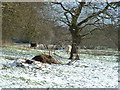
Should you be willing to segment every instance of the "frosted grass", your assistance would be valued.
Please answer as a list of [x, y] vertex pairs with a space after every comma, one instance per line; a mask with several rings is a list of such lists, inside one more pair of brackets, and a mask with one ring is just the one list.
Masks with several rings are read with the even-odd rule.
[[[33, 52], [36, 51], [40, 52], [44, 52], [44, 51], [32, 49], [33, 50], [29, 50], [23, 49], [23, 52], [21, 55], [20, 51], [22, 49], [16, 48], [19, 46], [14, 46], [16, 47], [10, 47], [12, 50], [12, 48], [15, 50], [12, 52], [16, 54], [7, 54], [10, 53], [11, 53], [9, 49], [8, 52], [8, 53], [1, 54], [0, 55], [0, 88], [118, 88], [118, 69], [119, 71], [117, 60], [117, 56], [108, 56], [100, 55], [102, 56], [97, 56], [86, 54], [80, 54], [80, 60], [76, 61], [73, 65], [58, 65], [54, 64], [50, 65], [48, 64], [44, 64], [48, 68], [44, 68], [43, 70], [34, 69], [32, 65], [28, 68], [24, 68], [12, 66], [10, 66], [16, 59], [18, 60], [23, 59], [25, 58], [30, 59], [34, 56]], [[59, 51], [56, 51], [57, 54], [64, 57], [64, 58], [55, 57], [55, 58], [63, 63], [66, 63], [70, 60], [66, 59], [70, 56], [68, 55], [67, 55], [65, 51], [57, 50]], [[24, 56], [23, 53], [25, 52], [29, 51], [29, 55], [25, 54]], [[12, 61], [8, 58], [4, 58], [6, 57], [13, 57]], [[15, 52], [19, 52], [19, 54], [17, 53]]]

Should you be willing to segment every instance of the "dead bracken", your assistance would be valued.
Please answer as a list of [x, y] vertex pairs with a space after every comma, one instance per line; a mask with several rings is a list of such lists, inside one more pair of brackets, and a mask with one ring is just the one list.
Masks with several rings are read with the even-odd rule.
[[38, 55], [32, 58], [32, 60], [39, 61], [43, 63], [54, 64], [62, 64], [60, 62], [54, 59], [51, 55], [41, 54], [42, 55]]

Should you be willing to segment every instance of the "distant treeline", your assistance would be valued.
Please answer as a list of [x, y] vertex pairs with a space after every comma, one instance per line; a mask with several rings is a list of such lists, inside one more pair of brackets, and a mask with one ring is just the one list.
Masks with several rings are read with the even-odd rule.
[[[63, 27], [58, 25], [53, 19], [50, 14], [50, 11], [45, 7], [49, 7], [47, 3], [30, 3], [20, 2], [22, 3], [14, 2], [5, 2], [3, 3], [2, 4], [3, 15], [2, 24], [2, 42], [3, 44], [14, 43], [26, 43], [35, 42], [39, 44], [55, 44], [64, 45], [71, 44], [71, 36], [69, 31], [67, 27]], [[109, 25], [105, 26], [103, 31], [102, 32], [98, 30], [85, 38], [86, 39], [83, 39], [80, 45], [81, 48], [93, 48], [97, 47], [110, 48], [117, 48], [118, 46], [117, 42], [118, 42], [118, 31], [115, 26], [116, 25], [108, 24]]]

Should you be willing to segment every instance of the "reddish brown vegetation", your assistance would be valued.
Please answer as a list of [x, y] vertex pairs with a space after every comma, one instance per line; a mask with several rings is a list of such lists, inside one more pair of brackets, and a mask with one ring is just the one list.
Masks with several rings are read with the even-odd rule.
[[38, 55], [32, 58], [32, 60], [39, 61], [43, 63], [54, 64], [62, 64], [56, 60], [51, 56], [50, 55], [40, 54], [42, 55]]

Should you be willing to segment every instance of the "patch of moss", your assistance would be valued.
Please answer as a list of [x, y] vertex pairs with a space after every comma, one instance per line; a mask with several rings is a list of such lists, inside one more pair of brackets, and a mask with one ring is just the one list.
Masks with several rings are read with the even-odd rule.
[[5, 59], [13, 60], [17, 59], [16, 58], [8, 56], [5, 56]]
[[88, 68], [90, 66], [84, 65], [79, 66], [83, 68], [84, 66], [84, 68]]
[[13, 53], [17, 53], [15, 54], [19, 53], [17, 54], [23, 54], [36, 55], [37, 55], [44, 53], [36, 50], [31, 50], [30, 48], [28, 49], [29, 48], [25, 49], [27, 48], [22, 48], [11, 46], [6, 46], [2, 48], [2, 51]]
[[4, 63], [2, 69], [1, 67], [2, 71], [4, 69], [8, 69], [11, 68], [6, 65]]

